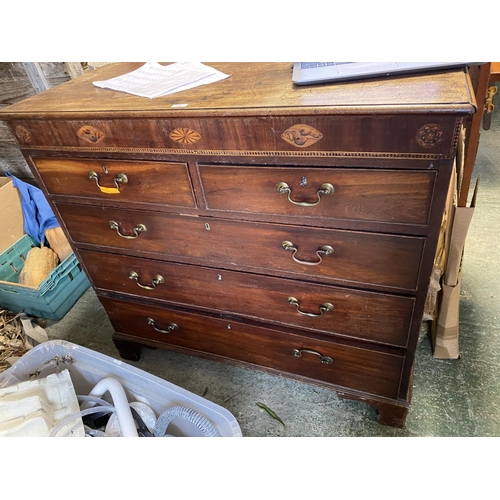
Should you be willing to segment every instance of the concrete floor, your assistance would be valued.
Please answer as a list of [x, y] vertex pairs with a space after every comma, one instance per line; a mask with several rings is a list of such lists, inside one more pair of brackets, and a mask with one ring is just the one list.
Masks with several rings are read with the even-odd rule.
[[[405, 430], [378, 425], [375, 410], [362, 403], [341, 399], [332, 391], [250, 370], [167, 351], [143, 349], [141, 360], [133, 365], [201, 396], [208, 387], [207, 399], [226, 408], [234, 415], [245, 437], [308, 436], [312, 437], [393, 436], [500, 436], [500, 265], [500, 204], [498, 195], [500, 180], [500, 114], [497, 110], [490, 130], [482, 132], [472, 184], [479, 174], [481, 179], [477, 205], [467, 239], [463, 264], [460, 316], [460, 358], [456, 360], [440, 360], [433, 357], [426, 327], [422, 328], [416, 359], [412, 405]], [[94, 293], [89, 289], [62, 320], [47, 327], [50, 339], [64, 339], [113, 357], [118, 354], [111, 340], [112, 328]], [[262, 402], [275, 411], [285, 424], [285, 428], [257, 406], [256, 402]]]

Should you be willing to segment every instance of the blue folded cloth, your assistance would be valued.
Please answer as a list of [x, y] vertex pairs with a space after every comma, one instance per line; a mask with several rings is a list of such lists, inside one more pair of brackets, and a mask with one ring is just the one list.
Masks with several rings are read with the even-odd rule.
[[21, 196], [21, 200], [24, 222], [24, 232], [32, 237], [39, 244], [46, 243], [45, 232], [48, 229], [60, 226], [42, 191], [38, 188], [20, 180], [8, 172], [6, 172], [6, 176], [11, 178], [14, 186], [19, 190]]

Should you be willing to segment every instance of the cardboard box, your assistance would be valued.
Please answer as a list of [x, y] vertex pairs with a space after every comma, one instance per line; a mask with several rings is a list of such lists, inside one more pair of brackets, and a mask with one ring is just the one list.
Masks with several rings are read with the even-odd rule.
[[0, 225], [1, 229], [0, 234], [0, 254], [17, 242], [24, 234], [24, 223], [21, 202], [21, 197], [18, 189], [14, 187], [11, 179], [7, 177], [0, 177]]
[[460, 355], [459, 352], [459, 311], [460, 289], [460, 280], [455, 286], [450, 286], [443, 284], [438, 317], [433, 329], [433, 347], [434, 357], [441, 359], [458, 359]]
[[425, 305], [423, 321], [427, 321], [436, 322], [439, 308], [438, 305], [439, 298], [442, 288], [442, 278], [444, 273], [449, 252], [450, 240], [450, 232], [453, 222], [453, 209], [456, 195], [457, 175], [456, 168], [454, 168], [451, 177], [443, 216], [438, 241], [436, 253]]
[[448, 253], [444, 273], [442, 277], [442, 288], [437, 318], [432, 334], [434, 357], [442, 359], [458, 359], [460, 355], [459, 348], [459, 309], [461, 282], [462, 261], [466, 238], [476, 203], [478, 187], [478, 181], [476, 181], [473, 197], [469, 207], [459, 207], [454, 205], [451, 217], [451, 222], [449, 230], [449, 236]]
[[459, 344], [459, 310], [462, 261], [466, 238], [476, 204], [479, 180], [476, 181], [472, 199], [469, 207], [462, 207], [458, 206], [464, 160], [464, 133], [462, 130], [462, 139], [459, 143], [456, 166], [452, 176], [437, 252], [435, 260], [433, 274], [427, 298], [424, 319], [431, 321], [431, 337], [434, 357], [441, 359], [458, 359], [460, 355]]

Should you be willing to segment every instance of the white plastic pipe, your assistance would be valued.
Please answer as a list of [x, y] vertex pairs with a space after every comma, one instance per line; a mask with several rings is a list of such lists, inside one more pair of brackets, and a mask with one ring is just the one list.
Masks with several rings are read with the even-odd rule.
[[65, 426], [77, 419], [85, 416], [91, 414], [96, 413], [115, 412], [114, 406], [110, 405], [104, 406], [97, 406], [89, 408], [84, 409], [77, 413], [66, 417], [53, 428], [49, 436], [50, 437], [56, 437], [59, 431]]
[[135, 422], [132, 415], [127, 397], [123, 388], [119, 381], [111, 377], [106, 377], [97, 383], [88, 396], [99, 398], [108, 391], [113, 399], [113, 404], [116, 410], [116, 413], [123, 437], [138, 437], [138, 435]]

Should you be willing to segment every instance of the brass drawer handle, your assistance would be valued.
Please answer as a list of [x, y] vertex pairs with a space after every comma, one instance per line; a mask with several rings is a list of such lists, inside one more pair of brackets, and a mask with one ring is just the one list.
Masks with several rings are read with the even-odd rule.
[[296, 258], [295, 255], [298, 250], [297, 246], [294, 246], [292, 242], [288, 241], [282, 241], [282, 248], [287, 251], [293, 251], [292, 258], [296, 263], [307, 265], [319, 265], [322, 261], [321, 253], [326, 256], [334, 254], [334, 250], [330, 245], [325, 245], [321, 247], [316, 251], [319, 261], [313, 262], [303, 261]]
[[134, 231], [134, 235], [125, 235], [120, 232], [120, 230], [119, 226], [117, 222], [111, 220], [109, 223], [111, 229], [116, 230], [117, 234], [121, 237], [125, 239], [134, 239], [138, 237], [140, 233], [148, 231], [145, 225], [140, 223], [135, 226], [133, 230]]
[[332, 195], [334, 191], [334, 188], [332, 184], [326, 183], [322, 184], [317, 191], [317, 201], [312, 203], [308, 202], [298, 202], [291, 199], [291, 188], [284, 182], [279, 182], [276, 186], [277, 192], [281, 194], [287, 193], [288, 199], [292, 204], [300, 206], [309, 207], [315, 206], [319, 204], [321, 200], [321, 195]]
[[160, 329], [156, 327], [155, 321], [151, 318], [147, 318], [147, 324], [153, 326], [154, 329], [159, 332], [165, 334], [167, 334], [174, 330], [179, 328], [177, 324], [173, 323], [171, 323], [168, 325], [166, 330]]
[[151, 290], [155, 289], [157, 285], [163, 283], [164, 281], [163, 277], [160, 275], [158, 275], [152, 280], [151, 285], [144, 285], [140, 283], [138, 273], [134, 271], [130, 271], [129, 275], [129, 279], [131, 279], [135, 280], [137, 285], [142, 288], [144, 289]]
[[329, 364], [333, 363], [333, 359], [330, 357], [321, 355], [321, 354], [316, 351], [311, 350], [307, 349], [292, 349], [292, 352], [293, 356], [298, 357], [302, 357], [302, 353], [306, 352], [317, 356], [320, 358], [321, 363], [325, 364]]
[[294, 297], [288, 297], [288, 301], [290, 305], [292, 305], [296, 307], [298, 313], [305, 316], [314, 317], [318, 317], [320, 316], [325, 312], [333, 311], [334, 307], [331, 303], [323, 303], [319, 308], [319, 314], [304, 312], [299, 309], [299, 304], [298, 300]]
[[95, 171], [91, 170], [88, 173], [89, 179], [94, 180], [97, 186], [99, 187], [100, 191], [106, 194], [120, 194], [120, 184], [127, 184], [128, 180], [127, 176], [123, 173], [118, 173], [114, 179], [115, 188], [111, 187], [104, 187], [99, 184], [99, 176]]

